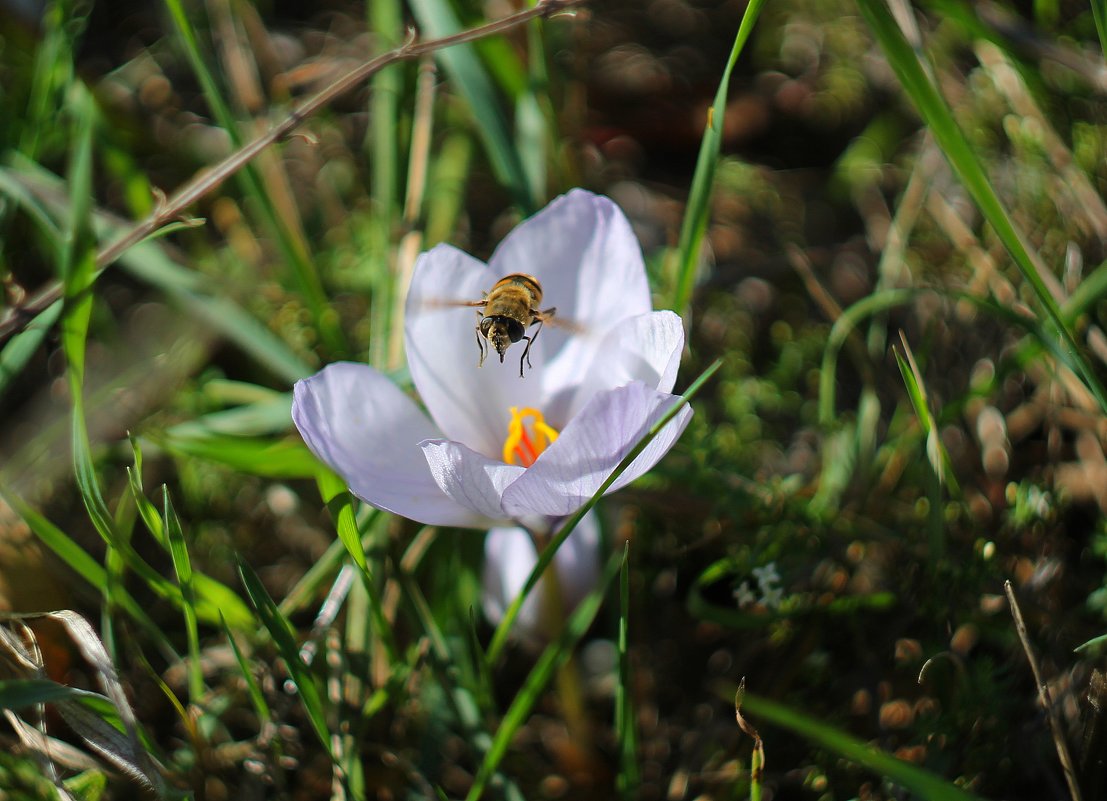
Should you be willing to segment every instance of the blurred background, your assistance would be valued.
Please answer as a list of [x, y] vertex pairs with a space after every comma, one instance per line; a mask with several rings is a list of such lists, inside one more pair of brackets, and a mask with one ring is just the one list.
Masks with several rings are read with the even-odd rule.
[[[129, 695], [166, 785], [199, 798], [461, 798], [472, 791], [504, 712], [521, 696], [533, 703], [494, 769], [486, 798], [906, 798], [1019, 798], [1103, 797], [1103, 658], [1097, 641], [1107, 620], [1107, 411], [1094, 383], [1105, 375], [1107, 80], [1094, 3], [786, 0], [764, 4], [717, 107], [712, 109], [747, 3], [670, 0], [593, 2], [464, 47], [390, 66], [335, 100], [185, 210], [164, 234], [142, 241], [82, 289], [80, 241], [108, 245], [185, 183], [286, 117], [293, 105], [410, 35], [436, 37], [518, 11], [523, 4], [466, 0], [283, 2], [7, 2], [0, 10], [0, 610], [77, 609], [96, 628]], [[514, 224], [574, 185], [612, 196], [632, 221], [645, 253], [656, 305], [683, 313], [689, 338], [677, 392], [721, 358], [683, 438], [655, 471], [600, 505], [607, 551], [630, 545], [625, 604], [614, 587], [569, 661], [583, 692], [583, 723], [567, 713], [565, 690], [528, 684], [538, 653], [517, 643], [489, 673], [478, 669], [492, 628], [478, 616], [482, 531], [436, 531], [360, 508], [355, 519], [373, 577], [329, 620], [315, 612], [353, 563], [334, 532], [338, 512], [288, 417], [291, 383], [340, 358], [370, 362], [408, 387], [398, 320], [404, 276], [417, 253], [445, 240], [485, 259]], [[326, 725], [343, 756], [322, 746], [289, 680], [285, 651], [235, 564], [247, 562], [312, 660]], [[48, 676], [65, 685], [97, 690], [97, 675], [62, 627], [33, 623]], [[11, 725], [1, 730], [0, 781], [34, 799], [55, 793]], [[742, 676], [750, 693], [825, 725], [822, 734], [755, 704], [745, 711], [764, 739], [766, 770], [759, 782], [749, 769], [753, 742], [735, 723], [734, 694]], [[1052, 703], [1052, 732], [1003, 591], [1012, 581]], [[62, 767], [61, 776], [107, 774], [98, 798], [146, 798], [140, 784], [104, 767]], [[170, 546], [178, 523], [201, 595], [225, 616], [175, 595], [182, 569]], [[711, 187], [697, 206], [693, 185], [708, 120], [720, 131]], [[938, 781], [929, 795], [906, 774], [848, 749], [863, 742]], [[85, 354], [77, 423], [92, 447], [73, 462], [74, 346]], [[60, 296], [88, 317], [88, 336], [66, 341]], [[936, 111], [895, 61], [911, 61], [945, 101]], [[977, 168], [1003, 206], [984, 212], [965, 166]], [[50, 734], [77, 743], [71, 725], [47, 713]], [[630, 704], [633, 736], [612, 725], [619, 704]], [[203, 657], [199, 681], [178, 658], [192, 649]], [[1026, 262], [1011, 255], [1003, 224], [1025, 244]], [[681, 236], [688, 218], [705, 225], [702, 243]], [[955, 122], [964, 137], [935, 136], [935, 120]], [[1069, 745], [1073, 781], [1067, 781], [1056, 741]], [[901, 40], [874, 24], [878, 4]], [[621, 664], [616, 642], [625, 621], [630, 642]]]

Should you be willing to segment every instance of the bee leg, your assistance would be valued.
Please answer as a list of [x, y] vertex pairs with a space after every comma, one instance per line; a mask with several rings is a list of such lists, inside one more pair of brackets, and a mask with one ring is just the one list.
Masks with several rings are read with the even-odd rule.
[[523, 337], [527, 342], [520, 360], [520, 377], [523, 377], [523, 364], [525, 360], [527, 366], [533, 368], [529, 358], [529, 354], [531, 347], [536, 339], [542, 327], [543, 321], [540, 317], [535, 322], [536, 327], [532, 335]]
[[480, 355], [478, 363], [478, 368], [482, 367], [486, 356], [486, 343], [482, 336], [479, 323], [475, 328], [476, 338]]

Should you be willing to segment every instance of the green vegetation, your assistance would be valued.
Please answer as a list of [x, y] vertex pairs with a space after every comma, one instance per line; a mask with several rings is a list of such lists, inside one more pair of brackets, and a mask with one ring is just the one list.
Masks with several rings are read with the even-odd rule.
[[[0, 799], [611, 799], [1101, 799], [1105, 791], [1107, 564], [1107, 11], [1104, 3], [818, 0], [710, 4], [683, 0], [498, 4], [461, 0], [331, 2], [319, 13], [287, 4], [176, 0], [154, 5], [54, 0], [35, 18], [0, 9], [0, 611]], [[643, 246], [655, 307], [682, 313], [688, 340], [675, 391], [696, 411], [684, 435], [650, 474], [556, 523], [518, 599], [493, 621], [482, 608], [484, 532], [422, 525], [366, 505], [306, 447], [291, 419], [293, 383], [336, 361], [368, 362], [410, 393], [403, 330], [405, 292], [418, 254], [446, 241], [486, 260], [511, 226], [577, 185], [611, 197], [625, 210]], [[593, 505], [603, 529], [598, 580], [571, 609], [541, 572]], [[525, 604], [540, 597], [561, 612], [543, 637], [520, 636]], [[1028, 628], [1021, 639], [1004, 591], [1009, 581]], [[663, 426], [659, 421], [607, 481], [610, 485]]]

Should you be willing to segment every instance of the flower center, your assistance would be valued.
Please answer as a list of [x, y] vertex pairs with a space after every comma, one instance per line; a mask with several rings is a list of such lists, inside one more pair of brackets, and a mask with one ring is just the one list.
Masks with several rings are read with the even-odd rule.
[[[546, 423], [541, 412], [533, 408], [510, 407], [509, 411], [512, 417], [508, 425], [508, 433], [503, 446], [503, 461], [509, 464], [518, 464], [524, 467], [530, 467], [538, 457], [558, 436], [558, 432]], [[530, 419], [529, 426], [525, 421]]]

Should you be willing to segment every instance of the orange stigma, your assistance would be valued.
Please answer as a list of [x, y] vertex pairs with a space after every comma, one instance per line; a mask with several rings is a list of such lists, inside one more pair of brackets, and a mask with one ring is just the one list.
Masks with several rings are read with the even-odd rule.
[[[558, 432], [546, 423], [541, 412], [533, 408], [510, 407], [511, 420], [508, 425], [508, 433], [503, 446], [503, 460], [507, 463], [530, 467], [538, 457], [558, 436]], [[529, 426], [524, 423], [528, 418], [531, 422]]]

